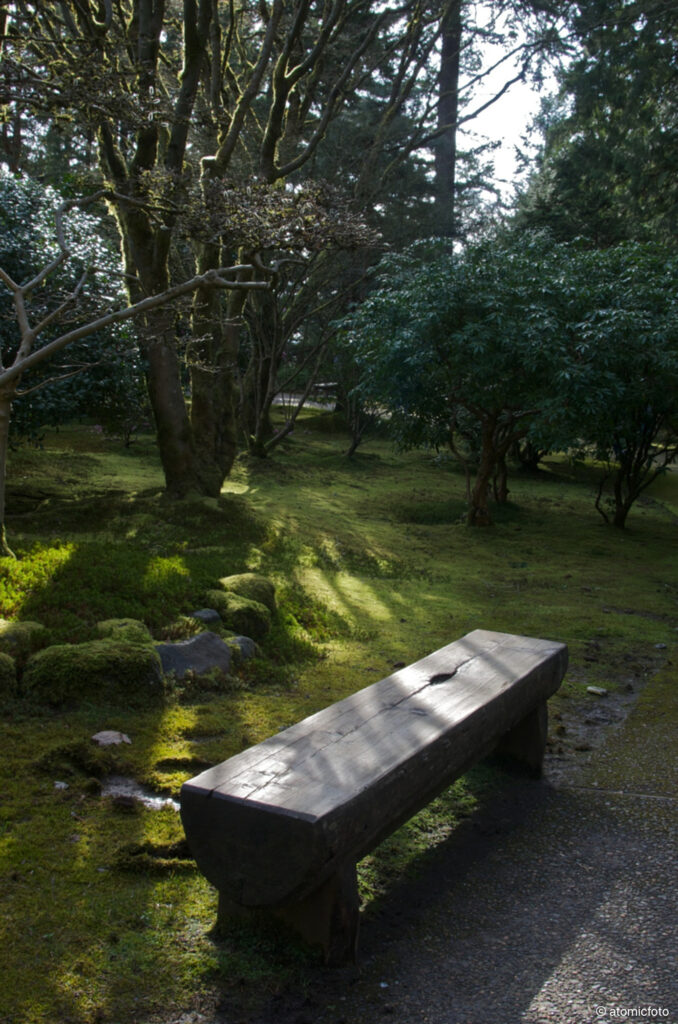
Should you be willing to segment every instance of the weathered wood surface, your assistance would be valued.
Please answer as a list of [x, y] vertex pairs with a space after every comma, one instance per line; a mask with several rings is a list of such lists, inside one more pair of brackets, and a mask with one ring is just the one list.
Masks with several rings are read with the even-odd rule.
[[181, 814], [188, 841], [199, 868], [227, 900], [242, 907], [272, 907], [298, 904], [362, 857], [503, 739], [503, 746], [536, 773], [540, 768], [546, 731], [545, 701], [558, 689], [567, 665], [567, 648], [561, 643], [478, 630], [310, 717], [185, 783], [181, 792]]

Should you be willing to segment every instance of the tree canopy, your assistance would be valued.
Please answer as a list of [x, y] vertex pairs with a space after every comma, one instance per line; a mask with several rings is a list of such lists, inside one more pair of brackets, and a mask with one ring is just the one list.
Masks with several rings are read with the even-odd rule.
[[521, 221], [536, 226], [547, 226], [559, 239], [586, 237], [599, 247], [630, 239], [675, 242], [678, 231], [678, 187], [675, 169], [678, 162], [678, 82], [675, 71], [678, 60], [678, 7], [669, 0], [630, 0], [612, 5], [605, 0], [581, 0], [572, 24], [577, 51], [560, 75], [560, 102], [546, 118], [544, 144], [537, 171], [521, 203]]
[[363, 373], [359, 390], [380, 405], [401, 445], [448, 445], [476, 480], [469, 488], [469, 523], [489, 524], [488, 495], [493, 476], [500, 475], [497, 497], [505, 501], [505, 458], [514, 442], [528, 435], [544, 448], [573, 450], [591, 447], [599, 457], [616, 463], [614, 522], [621, 527], [635, 498], [676, 453], [678, 418], [678, 326], [675, 259], [653, 245], [629, 244], [598, 252], [581, 245], [557, 243], [544, 233], [507, 232], [452, 254], [421, 247], [382, 263], [380, 285], [344, 324], [346, 343], [354, 349]]

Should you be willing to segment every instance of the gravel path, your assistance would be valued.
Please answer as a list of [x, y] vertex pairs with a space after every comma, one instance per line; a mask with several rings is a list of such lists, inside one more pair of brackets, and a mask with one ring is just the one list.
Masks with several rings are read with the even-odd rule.
[[604, 741], [585, 763], [573, 762], [568, 773], [556, 751], [548, 764], [544, 782], [507, 777], [487, 807], [454, 831], [442, 845], [422, 859], [419, 877], [390, 892], [379, 911], [366, 919], [360, 936], [360, 970], [319, 970], [313, 990], [305, 994], [283, 993], [253, 1017], [223, 1003], [217, 1024], [377, 1024], [381, 1020], [399, 1024], [586, 1024], [603, 1020], [678, 1021], [678, 949], [676, 919], [678, 780], [674, 727], [678, 687], [672, 679], [673, 714], [632, 711], [626, 721], [601, 732]]
[[363, 958], [362, 974], [346, 988], [327, 974], [320, 983], [325, 989], [289, 1016], [268, 1007], [268, 1021], [372, 1023], [382, 1017], [401, 1024], [432, 1022], [439, 1024], [572, 1024], [600, 1019], [598, 1008], [666, 1008], [675, 1024], [678, 1007], [675, 887], [676, 859], [671, 827], [677, 824], [675, 803], [586, 792], [561, 792], [519, 785], [432, 859], [418, 882], [393, 895], [387, 911], [364, 929], [361, 946]]

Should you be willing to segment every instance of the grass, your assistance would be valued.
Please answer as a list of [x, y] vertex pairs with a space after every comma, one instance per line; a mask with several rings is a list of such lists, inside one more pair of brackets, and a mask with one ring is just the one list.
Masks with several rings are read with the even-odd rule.
[[[131, 616], [144, 619], [156, 638], [178, 635], [182, 616], [203, 604], [203, 594], [223, 575], [253, 569], [277, 584], [280, 614], [263, 654], [228, 692], [177, 691], [164, 707], [137, 712], [93, 704], [58, 713], [17, 700], [6, 703], [0, 731], [0, 911], [4, 976], [1, 1024], [95, 1024], [164, 1021], [231, 997], [254, 1001], [288, 983], [303, 984], [314, 962], [283, 936], [240, 925], [218, 942], [211, 934], [217, 896], [186, 859], [178, 816], [172, 811], [126, 810], [100, 794], [100, 778], [114, 770], [171, 795], [204, 764], [221, 760], [479, 626], [566, 641], [572, 666], [557, 702], [585, 701], [587, 684], [618, 689], [645, 676], [675, 649], [678, 599], [677, 479], [670, 475], [631, 513], [626, 532], [605, 527], [593, 508], [597, 469], [552, 459], [538, 476], [514, 474], [509, 504], [498, 511], [492, 529], [471, 531], [463, 525], [463, 479], [451, 461], [420, 452], [397, 455], [384, 439], [371, 442], [349, 462], [342, 455], [348, 441], [309, 414], [272, 460], [239, 460], [218, 501], [166, 502], [152, 439], [142, 437], [129, 450], [81, 426], [47, 436], [43, 450], [19, 449], [10, 468], [9, 530], [19, 561], [0, 563], [0, 615], [43, 622], [58, 642], [90, 639], [101, 618]], [[372, 913], [432, 845], [445, 842], [456, 822], [473, 813], [496, 784], [494, 769], [480, 765], [361, 863], [360, 884], [365, 913]], [[90, 749], [89, 736], [103, 728], [125, 731], [133, 742], [104, 755]]]

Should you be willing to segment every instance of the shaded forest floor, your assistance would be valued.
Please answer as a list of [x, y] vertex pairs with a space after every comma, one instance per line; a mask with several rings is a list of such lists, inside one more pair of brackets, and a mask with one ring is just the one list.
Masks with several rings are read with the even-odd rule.
[[[219, 500], [165, 501], [153, 441], [142, 437], [129, 450], [83, 426], [47, 436], [43, 450], [19, 449], [10, 466], [9, 530], [20, 561], [0, 565], [0, 615], [43, 622], [59, 642], [89, 639], [99, 619], [128, 615], [146, 620], [156, 639], [177, 636], [182, 616], [204, 604], [203, 595], [221, 576], [250, 569], [268, 575], [278, 586], [280, 613], [263, 653], [227, 691], [176, 691], [163, 707], [141, 712], [91, 704], [60, 711], [7, 700], [0, 728], [0, 927], [3, 932], [3, 1024], [170, 1022], [196, 1013], [236, 1022], [268, 1013], [291, 991], [300, 1002], [275, 1011], [281, 1019], [300, 1019], [320, 974], [314, 958], [279, 935], [241, 927], [218, 943], [211, 934], [217, 897], [186, 856], [176, 810], [120, 807], [91, 782], [114, 770], [171, 797], [201, 766], [222, 759], [477, 627], [556, 639], [569, 644], [571, 668], [551, 710], [549, 769], [556, 784], [604, 763], [609, 735], [622, 736], [628, 710], [663, 729], [675, 711], [675, 660], [678, 620], [678, 489], [669, 477], [632, 511], [626, 532], [605, 527], [594, 510], [596, 469], [552, 458], [536, 476], [513, 473], [509, 505], [497, 510], [493, 528], [473, 531], [462, 525], [464, 480], [451, 461], [425, 453], [397, 454], [386, 441], [371, 441], [350, 461], [343, 457], [347, 439], [331, 431], [328, 417], [310, 413], [276, 456], [264, 462], [240, 459]], [[482, 822], [506, 793], [506, 778], [491, 765], [480, 765], [364, 861], [360, 869], [366, 941], [398, 904], [401, 893], [469, 823]], [[657, 773], [641, 729], [605, 767], [608, 789], [626, 790], [622, 752], [627, 749], [636, 788]], [[102, 729], [120, 729], [133, 741], [104, 764], [89, 754], [89, 736]], [[609, 690], [609, 698], [596, 698], [586, 691], [592, 685]]]

